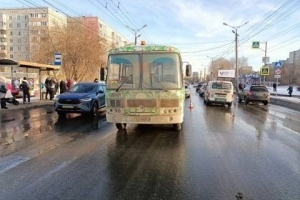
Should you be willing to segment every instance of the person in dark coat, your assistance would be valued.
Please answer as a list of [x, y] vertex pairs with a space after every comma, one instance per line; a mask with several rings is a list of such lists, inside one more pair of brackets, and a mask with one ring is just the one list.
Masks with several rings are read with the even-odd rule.
[[30, 88], [26, 77], [24, 77], [22, 82], [19, 87], [19, 88], [23, 93], [23, 104], [27, 103], [26, 102], [26, 96], [28, 100], [28, 103], [30, 103], [30, 95], [29, 90]]
[[61, 94], [67, 91], [67, 86], [65, 81], [63, 80], [61, 80], [60, 83], [59, 87], [60, 85], [60, 94]]
[[290, 85], [287, 90], [288, 90], [289, 95], [291, 98], [293, 90], [293, 86], [291, 85]]
[[273, 86], [273, 91], [276, 92], [277, 85], [274, 81]]
[[53, 100], [55, 93], [56, 82], [55, 82], [54, 78], [52, 78], [49, 80], [50, 92], [50, 100]]
[[50, 87], [49, 83], [50, 81], [50, 77], [47, 77], [45, 81], [46, 95], [46, 97], [44, 98], [48, 99], [47, 96], [48, 98], [48, 93], [51, 97], [50, 92]]
[[7, 91], [7, 87], [6, 89], [4, 82], [2, 85], [0, 82], [1, 87], [0, 85], [0, 95], [1, 105], [1, 109], [8, 109], [6, 105], [6, 103], [5, 96]]

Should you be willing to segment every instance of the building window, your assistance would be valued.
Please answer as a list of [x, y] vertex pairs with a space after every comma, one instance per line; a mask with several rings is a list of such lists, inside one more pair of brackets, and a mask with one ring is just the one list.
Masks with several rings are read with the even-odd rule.
[[27, 28], [27, 23], [23, 24], [25, 25], [25, 28]]
[[13, 39], [10, 39], [10, 43], [13, 43]]
[[10, 58], [13, 59], [13, 54], [10, 54]]
[[17, 28], [20, 28], [21, 27], [20, 23], [17, 23]]
[[18, 20], [20, 20], [20, 16], [18, 14], [17, 19]]
[[9, 28], [12, 28], [12, 23], [9, 23]]
[[33, 12], [32, 14], [31, 12], [30, 17], [33, 18], [34, 16]]
[[21, 36], [21, 32], [19, 30], [18, 35]]
[[9, 20], [12, 20], [12, 16], [9, 16]]
[[1, 50], [5, 50], [5, 46], [1, 46], [0, 48]]
[[10, 47], [10, 51], [13, 51], [13, 47]]
[[13, 35], [13, 31], [10, 31], [10, 35], [12, 36]]
[[46, 13], [42, 13], [42, 17], [46, 17]]
[[28, 18], [28, 15], [25, 15], [25, 20], [29, 19]]
[[43, 26], [47, 26], [47, 22], [41, 22], [42, 27]]
[[19, 45], [18, 50], [21, 51], [21, 47]]
[[38, 14], [36, 12], [34, 16], [36, 18], [38, 18]]

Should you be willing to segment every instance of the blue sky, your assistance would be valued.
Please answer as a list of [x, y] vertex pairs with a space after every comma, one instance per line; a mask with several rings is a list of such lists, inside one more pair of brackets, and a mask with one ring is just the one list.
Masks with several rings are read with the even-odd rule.
[[[182, 53], [183, 61], [189, 62], [193, 67], [193, 71], [198, 71], [207, 67], [211, 61], [210, 57], [218, 57], [222, 56], [229, 59], [235, 57], [234, 35], [231, 28], [222, 24], [224, 22], [232, 26], [239, 26], [247, 22], [249, 23], [238, 29], [239, 39], [238, 52], [240, 56], [248, 57], [248, 65], [257, 70], [262, 66], [262, 57], [265, 55], [263, 50], [250, 48], [252, 41], [260, 41], [264, 50], [264, 41], [268, 43], [267, 55], [271, 62], [288, 59], [289, 52], [300, 49], [300, 4], [299, 0], [226, 0], [138, 0], [28, 0], [1, 0], [0, 8], [39, 6], [49, 6], [71, 16], [97, 16], [100, 18], [129, 40], [134, 42], [134, 35], [126, 25], [136, 30], [147, 24], [147, 26], [140, 31], [141, 36], [138, 41], [145, 40], [150, 44], [156, 44], [171, 45], [179, 48]], [[49, 5], [49, 3], [55, 6], [56, 8]]]

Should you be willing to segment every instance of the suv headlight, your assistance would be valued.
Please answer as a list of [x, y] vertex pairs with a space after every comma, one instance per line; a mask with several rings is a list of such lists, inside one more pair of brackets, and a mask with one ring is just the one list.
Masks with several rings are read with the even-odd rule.
[[79, 100], [82, 101], [87, 102], [93, 100], [90, 98], [84, 98]]
[[56, 101], [60, 100], [59, 99], [59, 97], [57, 96], [53, 99]]

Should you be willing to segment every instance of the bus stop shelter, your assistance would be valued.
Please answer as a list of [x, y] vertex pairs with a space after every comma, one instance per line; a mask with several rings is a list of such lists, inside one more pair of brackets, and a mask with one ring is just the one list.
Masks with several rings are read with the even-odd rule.
[[29, 76], [28, 75], [28, 69], [34, 69], [38, 70], [38, 77], [40, 85], [39, 90], [39, 95], [41, 100], [42, 98], [42, 93], [41, 82], [42, 84], [41, 76], [42, 72], [52, 72], [59, 71], [61, 67], [60, 66], [50, 65], [45, 64], [37, 63], [26, 61], [17, 61], [9, 59], [0, 59], [0, 68], [2, 67], [6, 67], [10, 68], [10, 70], [11, 76], [10, 74], [11, 80], [14, 76], [14, 68], [16, 67], [23, 68], [26, 70], [27, 74], [25, 77]]

